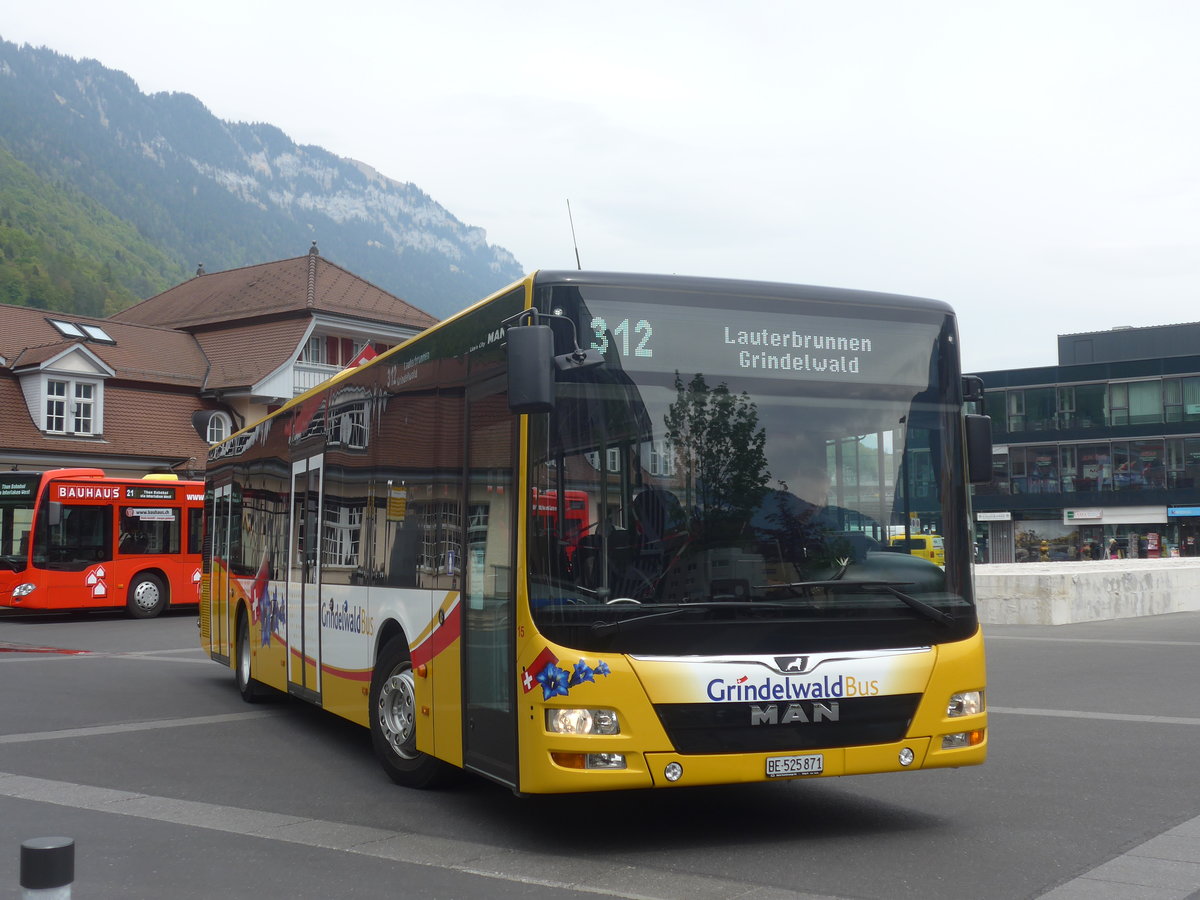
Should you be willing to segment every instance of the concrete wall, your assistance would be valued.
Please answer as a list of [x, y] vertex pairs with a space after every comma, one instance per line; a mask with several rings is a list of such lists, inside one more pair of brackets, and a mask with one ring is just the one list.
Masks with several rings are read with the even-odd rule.
[[1114, 560], [976, 565], [975, 570], [976, 595], [981, 622], [985, 624], [1030, 624], [1053, 625], [1200, 610], [1200, 558], [1174, 558], [1154, 560]]

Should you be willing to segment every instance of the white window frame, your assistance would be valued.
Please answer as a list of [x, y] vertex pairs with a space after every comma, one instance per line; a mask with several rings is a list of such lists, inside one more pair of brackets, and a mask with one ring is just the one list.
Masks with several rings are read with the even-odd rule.
[[209, 419], [206, 434], [206, 441], [210, 446], [219, 443], [229, 437], [232, 432], [232, 419], [227, 413], [217, 411]]
[[[44, 400], [41, 424], [42, 429], [46, 434], [93, 437], [103, 434], [103, 381], [92, 378], [82, 378], [59, 374], [45, 374], [43, 378], [42, 392]], [[63, 385], [63, 394], [51, 394], [51, 385]], [[57, 412], [50, 411], [52, 401], [59, 407]], [[90, 390], [91, 397], [80, 396], [86, 390]], [[51, 427], [57, 423], [61, 420], [61, 427]], [[88, 415], [83, 415], [85, 407]], [[79, 427], [86, 423], [87, 427]]]

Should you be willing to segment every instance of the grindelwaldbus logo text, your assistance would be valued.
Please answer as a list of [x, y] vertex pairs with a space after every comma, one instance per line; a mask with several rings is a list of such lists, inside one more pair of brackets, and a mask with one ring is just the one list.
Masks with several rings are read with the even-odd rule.
[[797, 700], [877, 696], [880, 692], [879, 682], [875, 679], [864, 679], [846, 675], [840, 675], [835, 677], [826, 676], [818, 679], [804, 680], [767, 676], [761, 681], [751, 683], [747, 675], [733, 681], [714, 679], [707, 684], [707, 696], [713, 702], [748, 701]]
[[337, 608], [335, 601], [331, 598], [326, 607], [322, 609], [321, 626], [332, 630], [343, 631], [356, 634], [369, 635], [374, 634], [374, 625], [373, 620], [362, 606], [351, 607], [348, 601], [344, 601], [341, 608]]

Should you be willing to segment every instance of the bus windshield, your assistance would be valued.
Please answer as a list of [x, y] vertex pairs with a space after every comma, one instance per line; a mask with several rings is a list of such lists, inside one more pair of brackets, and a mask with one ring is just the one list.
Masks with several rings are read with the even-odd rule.
[[41, 479], [38, 474], [10, 473], [0, 479], [0, 568], [20, 572], [26, 568], [28, 555], [28, 536], [31, 530], [37, 488]]
[[977, 628], [968, 572], [961, 553], [948, 553], [946, 569], [892, 546], [890, 537], [930, 531], [965, 546], [965, 491], [950, 460], [962, 458], [960, 408], [949, 387], [959, 380], [952, 364], [953, 320], [941, 307], [867, 308], [795, 298], [710, 294], [679, 296], [651, 289], [634, 296], [608, 288], [573, 285], [544, 290], [544, 308], [574, 322], [580, 345], [601, 351], [605, 364], [559, 378], [555, 412], [531, 418], [529, 572], [530, 597], [538, 627], [555, 640], [583, 649], [644, 653], [770, 652], [780, 644], [780, 629], [793, 625], [813, 648], [914, 646], [964, 638]]

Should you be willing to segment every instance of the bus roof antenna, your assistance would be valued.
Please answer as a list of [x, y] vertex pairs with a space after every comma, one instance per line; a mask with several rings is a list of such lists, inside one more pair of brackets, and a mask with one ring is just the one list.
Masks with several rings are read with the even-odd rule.
[[578, 246], [575, 233], [569, 198], [566, 201], [567, 206], [572, 238], [577, 264], [577, 269], [581, 270], [582, 268], [580, 260]]

